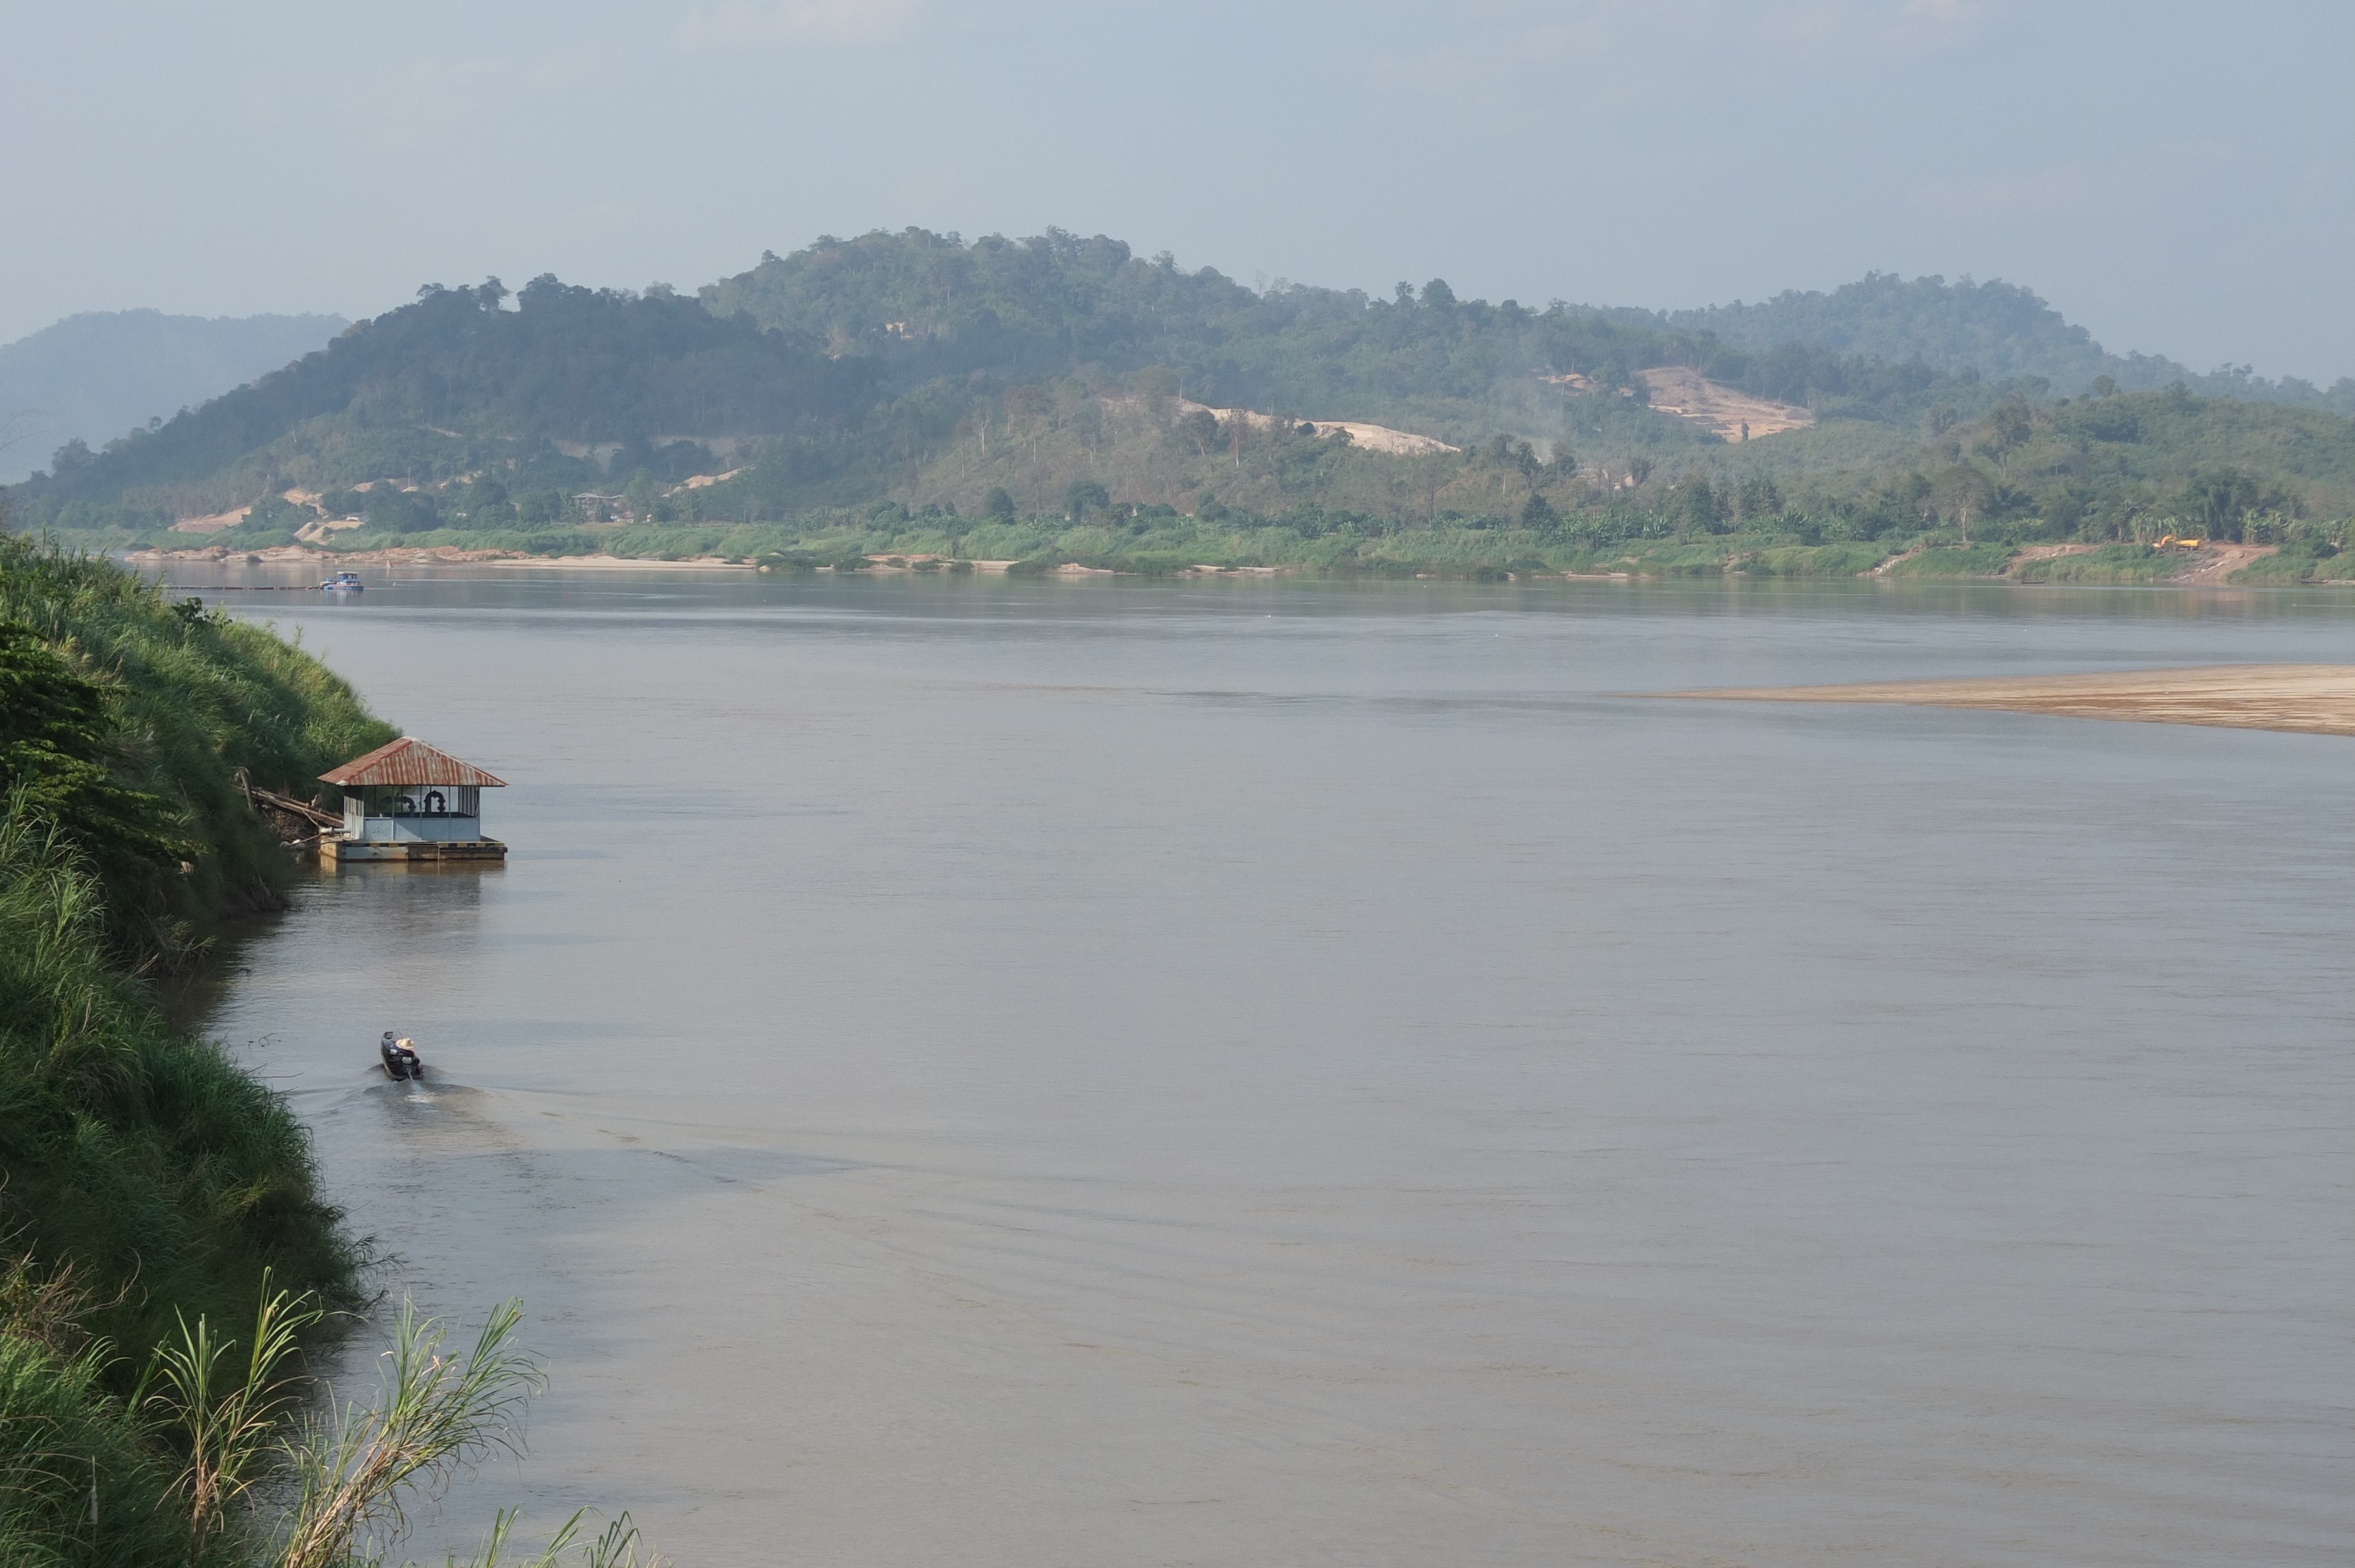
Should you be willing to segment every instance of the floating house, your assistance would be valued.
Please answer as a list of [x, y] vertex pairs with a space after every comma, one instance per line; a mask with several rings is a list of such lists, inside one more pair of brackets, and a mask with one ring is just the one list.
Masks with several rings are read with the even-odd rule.
[[333, 862], [481, 860], [504, 859], [507, 846], [482, 833], [480, 797], [484, 789], [504, 787], [504, 780], [414, 738], [406, 736], [321, 776], [322, 781], [343, 789], [343, 829], [321, 836], [322, 855]]

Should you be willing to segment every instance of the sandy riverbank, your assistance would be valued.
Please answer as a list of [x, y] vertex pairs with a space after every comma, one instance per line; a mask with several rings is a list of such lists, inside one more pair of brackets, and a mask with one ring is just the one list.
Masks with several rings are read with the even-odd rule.
[[340, 569], [361, 566], [388, 567], [484, 566], [519, 567], [554, 567], [577, 569], [736, 571], [755, 569], [745, 563], [713, 557], [672, 560], [621, 557], [604, 555], [563, 556], [525, 556], [497, 550], [465, 550], [453, 546], [397, 547], [370, 551], [330, 552], [284, 545], [256, 552], [239, 552], [220, 546], [171, 551], [151, 549], [131, 552], [124, 558], [139, 566], [173, 561], [196, 561], [217, 564], [242, 562], [268, 566], [294, 565]]
[[480, 564], [503, 567], [562, 567], [567, 569], [738, 571], [754, 570], [753, 567], [743, 562], [710, 557], [667, 560], [646, 558], [631, 558], [600, 555], [563, 556], [505, 556], [483, 560]]
[[395, 547], [368, 551], [325, 551], [292, 544], [253, 551], [238, 550], [220, 546], [176, 550], [145, 549], [128, 552], [123, 558], [135, 566], [176, 561], [278, 566], [291, 565], [341, 569], [359, 566], [459, 566], [485, 564], [505, 558], [506, 552], [461, 549], [455, 546]]
[[1874, 683], [1805, 687], [1734, 688], [1643, 694], [1659, 697], [1710, 700], [1887, 704], [2000, 709], [2087, 718], [2253, 728], [2355, 736], [2355, 665], [2259, 664], [2213, 666], [2096, 673]]

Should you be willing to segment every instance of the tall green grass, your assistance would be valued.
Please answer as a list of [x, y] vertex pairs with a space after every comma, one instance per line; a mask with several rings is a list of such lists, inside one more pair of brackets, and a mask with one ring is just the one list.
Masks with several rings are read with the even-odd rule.
[[151, 1350], [187, 1320], [250, 1321], [269, 1277], [329, 1303], [357, 1301], [356, 1258], [336, 1211], [320, 1197], [306, 1132], [283, 1101], [221, 1054], [174, 1027], [139, 970], [193, 951], [201, 922], [239, 906], [272, 901], [290, 871], [289, 856], [240, 793], [236, 776], [305, 794], [307, 777], [392, 735], [331, 672], [267, 632], [203, 614], [103, 561], [0, 535], [0, 624], [6, 625], [8, 713], [0, 714], [0, 1563], [209, 1562], [163, 1501], [176, 1471], [133, 1393]]
[[0, 1312], [0, 1561], [12, 1568], [130, 1568], [189, 1563], [186, 1523], [175, 1511], [155, 1506], [173, 1483], [173, 1467], [127, 1400], [108, 1388], [103, 1370], [112, 1352], [104, 1343], [59, 1346]]
[[[442, 1499], [453, 1478], [497, 1452], [524, 1452], [523, 1414], [545, 1377], [516, 1339], [522, 1308], [512, 1300], [491, 1311], [468, 1351], [445, 1349], [450, 1326], [402, 1302], [371, 1403], [344, 1403], [331, 1388], [310, 1403], [293, 1335], [320, 1313], [311, 1297], [272, 1293], [240, 1337], [199, 1316], [158, 1347], [139, 1386], [126, 1396], [107, 1386], [112, 1346], [90, 1340], [82, 1324], [92, 1299], [69, 1275], [40, 1280], [22, 1263], [0, 1270], [0, 1563], [8, 1568], [379, 1568], [406, 1532], [410, 1508]], [[624, 1512], [596, 1537], [584, 1537], [585, 1508], [559, 1525], [540, 1552], [518, 1557], [512, 1549], [520, 1510], [500, 1510], [469, 1568], [662, 1568]]]
[[109, 561], [0, 533], [0, 620], [26, 624], [77, 673], [103, 686], [112, 703], [118, 777], [123, 784], [160, 800], [195, 851], [179, 874], [163, 874], [143, 888], [112, 887], [117, 916], [202, 920], [240, 906], [270, 906], [289, 873], [288, 858], [267, 825], [248, 808], [235, 782], [240, 768], [258, 785], [306, 799], [317, 789], [316, 774], [395, 737], [397, 731], [368, 713], [346, 681], [270, 630], [171, 601], [161, 590]]
[[85, 859], [51, 824], [18, 805], [0, 812], [0, 1234], [38, 1267], [73, 1269], [96, 1302], [84, 1319], [87, 1331], [135, 1355], [166, 1337], [180, 1313], [232, 1321], [250, 1319], [267, 1269], [284, 1284], [342, 1300], [354, 1295], [354, 1254], [335, 1210], [319, 1198], [306, 1132], [283, 1100], [211, 1045], [174, 1028], [150, 989], [108, 959], [102, 893]]
[[168, 1446], [157, 1442], [135, 1393], [147, 1348], [166, 1340], [182, 1318], [250, 1321], [272, 1271], [332, 1300], [356, 1298], [354, 1257], [334, 1210], [318, 1198], [306, 1134], [284, 1102], [209, 1045], [176, 1032], [146, 986], [110, 960], [101, 886], [79, 849], [25, 803], [21, 788], [0, 814], [0, 1237], [10, 1263], [0, 1273], [0, 1563], [206, 1564], [218, 1555], [192, 1548], [186, 1519], [165, 1503], [177, 1472]]

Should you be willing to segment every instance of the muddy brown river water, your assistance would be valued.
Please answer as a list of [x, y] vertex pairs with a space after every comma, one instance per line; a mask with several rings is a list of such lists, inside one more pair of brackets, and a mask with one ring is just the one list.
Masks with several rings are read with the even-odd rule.
[[[681, 1564], [1084, 1565], [2340, 1564], [2355, 1551], [2350, 1414], [2355, 1098], [2355, 739], [1942, 709], [1625, 700], [1612, 693], [2350, 658], [2350, 597], [1923, 587], [877, 581], [506, 570], [382, 577], [356, 603], [224, 594], [321, 651], [404, 728], [510, 779], [485, 810], [513, 858], [490, 870], [328, 872], [229, 952], [206, 1019], [302, 1108], [335, 1193], [388, 1255], [381, 1283], [454, 1315], [520, 1295], [550, 1376], [527, 1457], [466, 1482], [406, 1549], [467, 1548], [501, 1501], [547, 1527], [581, 1502], [629, 1510]], [[369, 1071], [382, 1029], [415, 1035], [436, 1075], [419, 1092]]]

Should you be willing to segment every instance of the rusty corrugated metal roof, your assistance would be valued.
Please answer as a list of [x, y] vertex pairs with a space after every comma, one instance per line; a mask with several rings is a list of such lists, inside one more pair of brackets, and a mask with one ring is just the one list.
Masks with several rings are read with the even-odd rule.
[[320, 776], [323, 782], [348, 787], [437, 785], [442, 786], [504, 787], [505, 781], [415, 738], [405, 736]]

